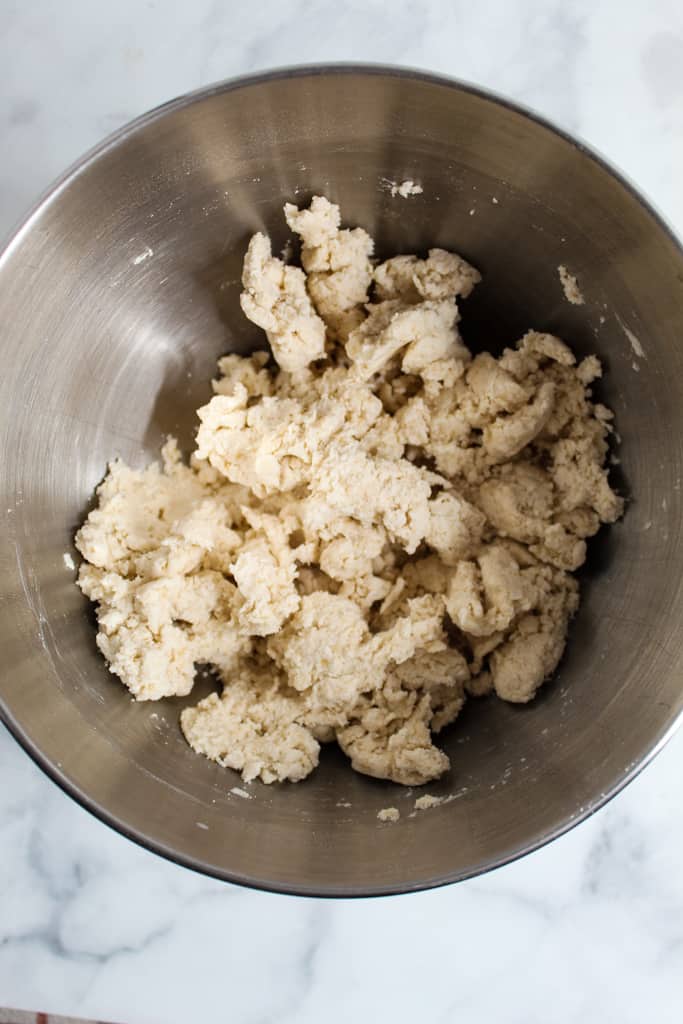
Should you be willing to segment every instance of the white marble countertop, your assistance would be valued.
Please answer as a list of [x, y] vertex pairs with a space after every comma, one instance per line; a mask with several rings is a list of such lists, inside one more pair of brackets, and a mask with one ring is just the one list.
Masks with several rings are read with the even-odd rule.
[[[530, 1024], [680, 1022], [683, 1011], [683, 737], [680, 733], [647, 771], [601, 812], [550, 847], [486, 877], [431, 893], [375, 901], [335, 902], [307, 900], [250, 892], [202, 878], [143, 851], [97, 822], [57, 790], [0, 727], [0, 1004], [142, 1024], [184, 1024], [210, 1020], [274, 1023], [365, 1020]], [[582, 136], [625, 170], [683, 232], [683, 9], [677, 0], [650, 0], [647, 4], [609, 0], [491, 0], [487, 3], [289, 0], [254, 3], [121, 0], [106, 5], [88, 0], [0, 0], [0, 234], [5, 234], [41, 189], [80, 153], [128, 119], [179, 93], [236, 74], [288, 63], [351, 59], [406, 64], [443, 72], [507, 93]]]

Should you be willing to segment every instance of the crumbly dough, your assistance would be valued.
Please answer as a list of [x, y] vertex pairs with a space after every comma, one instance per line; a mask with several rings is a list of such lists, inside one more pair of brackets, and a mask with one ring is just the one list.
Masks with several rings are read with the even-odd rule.
[[567, 301], [574, 305], [583, 305], [585, 301], [584, 297], [579, 287], [578, 282], [576, 277], [570, 273], [564, 265], [558, 265], [558, 272], [561, 284]]
[[429, 794], [425, 794], [415, 800], [414, 806], [415, 810], [424, 810], [433, 808], [441, 805], [444, 799]]
[[402, 198], [408, 198], [414, 195], [422, 194], [423, 190], [422, 186], [409, 179], [407, 179], [400, 183], [392, 182], [390, 190], [392, 197], [400, 196]]
[[182, 730], [193, 749], [251, 779], [301, 781], [317, 766], [321, 743], [337, 741], [357, 771], [411, 786], [425, 783], [446, 773], [450, 762], [433, 738], [456, 719], [467, 698], [493, 692], [507, 701], [527, 702], [554, 670], [564, 649], [569, 622], [579, 603], [574, 572], [586, 558], [586, 540], [622, 513], [622, 501], [610, 487], [605, 466], [612, 413], [592, 400], [590, 386], [602, 371], [595, 355], [577, 364], [572, 351], [555, 336], [532, 330], [497, 359], [485, 351], [473, 357], [459, 336], [459, 306], [480, 280], [480, 273], [458, 255], [440, 249], [373, 262], [373, 241], [362, 228], [341, 229], [339, 207], [318, 196], [307, 209], [285, 206], [286, 223], [301, 237], [303, 270], [273, 257], [269, 238], [257, 233], [245, 253], [241, 304], [246, 316], [265, 331], [277, 367], [265, 352], [221, 358], [212, 400], [200, 410], [196, 449], [187, 465], [171, 438], [162, 450], [162, 462], [139, 471], [115, 461], [97, 492], [99, 502], [77, 534], [80, 588], [97, 606], [97, 643], [109, 665], [138, 701], [189, 694], [198, 663], [212, 667], [219, 690], [180, 714]]
[[398, 808], [394, 807], [387, 807], [379, 810], [376, 817], [381, 821], [395, 823], [400, 819], [400, 812]]

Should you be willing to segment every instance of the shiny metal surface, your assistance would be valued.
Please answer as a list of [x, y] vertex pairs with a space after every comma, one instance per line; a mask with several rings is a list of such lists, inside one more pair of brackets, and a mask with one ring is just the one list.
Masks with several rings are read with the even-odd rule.
[[[231, 83], [172, 103], [120, 132], [66, 176], [23, 226], [0, 261], [0, 468], [1, 702], [4, 719], [28, 750], [58, 782], [106, 821], [163, 854], [220, 877], [285, 891], [339, 895], [407, 891], [473, 875], [545, 843], [595, 808], [630, 778], [666, 737], [683, 709], [681, 487], [683, 471], [683, 253], [654, 213], [598, 159], [550, 127], [487, 95], [424, 75], [368, 67], [302, 70]], [[178, 732], [179, 701], [136, 705], [107, 670], [95, 647], [93, 618], [63, 560], [109, 459], [117, 455], [139, 466], [151, 460], [169, 431], [188, 445], [219, 354], [250, 349], [259, 336], [238, 310], [240, 266], [247, 238], [256, 228], [272, 232], [276, 251], [286, 241], [280, 209], [286, 199], [302, 202], [316, 191], [341, 202], [346, 222], [369, 228], [383, 254], [452, 246], [483, 270], [484, 282], [464, 307], [463, 333], [473, 344], [498, 348], [531, 326], [560, 333], [581, 354], [597, 351], [607, 365], [601, 395], [615, 411], [622, 444], [617, 475], [630, 500], [625, 519], [595, 541], [583, 581], [583, 601], [559, 675], [529, 708], [473, 700], [446, 742], [453, 774], [427, 791], [459, 798], [411, 818], [412, 800], [398, 787], [354, 775], [339, 754], [325, 750], [320, 770], [301, 786], [250, 787], [251, 800], [230, 792], [240, 779], [191, 752]], [[565, 302], [557, 276], [559, 262], [578, 275], [587, 301], [581, 308]], [[425, 194], [406, 200], [391, 198], [382, 180], [420, 180]], [[379, 824], [376, 811], [393, 804], [403, 811], [399, 824]], [[640, 340], [646, 357], [636, 355], [626, 329]]]

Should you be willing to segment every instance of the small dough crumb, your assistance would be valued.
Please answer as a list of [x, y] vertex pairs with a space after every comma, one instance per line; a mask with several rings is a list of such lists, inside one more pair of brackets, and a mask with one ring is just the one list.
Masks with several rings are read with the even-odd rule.
[[406, 198], [423, 193], [423, 187], [411, 179], [407, 179], [400, 183], [392, 182], [390, 189], [392, 197], [400, 196], [398, 197]]
[[232, 787], [230, 791], [233, 794], [243, 799], [251, 799], [251, 795], [243, 789], [239, 787]]
[[70, 552], [65, 552], [62, 557], [65, 568], [70, 571], [74, 571], [76, 567], [72, 556]]
[[443, 802], [443, 798], [436, 797], [432, 795], [426, 794], [415, 800], [415, 805], [414, 803], [415, 810], [423, 810], [432, 808], [438, 806]]
[[572, 304], [577, 305], [583, 305], [585, 301], [584, 297], [578, 285], [577, 278], [570, 273], [564, 265], [559, 265], [558, 270], [559, 276], [566, 299]]
[[[646, 358], [646, 353], [639, 339], [629, 327], [625, 323], [617, 314], [616, 319], [628, 339], [634, 354], [637, 358], [644, 359]], [[640, 368], [634, 363], [634, 368], [637, 372]]]
[[386, 822], [397, 822], [400, 818], [400, 812], [398, 808], [394, 807], [389, 807], [381, 809], [377, 814], [377, 818], [381, 821]]
[[[579, 597], [575, 572], [584, 562], [590, 537], [620, 516], [624, 505], [607, 478], [613, 415], [590, 394], [603, 369], [595, 355], [578, 362], [561, 338], [531, 330], [497, 357], [485, 351], [473, 356], [460, 333], [460, 308], [482, 277], [461, 255], [439, 248], [377, 261], [366, 230], [342, 227], [340, 207], [318, 195], [305, 210], [286, 204], [286, 222], [301, 240], [301, 268], [273, 256], [270, 238], [254, 234], [245, 253], [241, 302], [245, 315], [264, 330], [275, 364], [264, 351], [221, 358], [211, 400], [198, 411], [197, 448], [185, 463], [173, 438], [162, 449], [161, 462], [138, 470], [114, 460], [97, 492], [97, 504], [76, 535], [79, 588], [97, 605], [97, 644], [108, 664], [137, 701], [189, 695], [199, 671], [214, 676], [217, 690], [180, 713], [181, 730], [193, 750], [250, 781], [299, 783], [317, 768], [322, 744], [336, 742], [358, 772], [408, 786], [425, 785], [450, 771], [450, 759], [438, 744], [468, 699], [490, 695], [519, 704], [531, 700], [559, 663]], [[425, 795], [415, 800], [415, 813], [457, 798]], [[569, 301], [583, 301], [573, 278], [559, 268]], [[407, 197], [423, 190], [411, 180], [392, 185], [392, 194]], [[380, 821], [398, 821], [397, 807], [380, 810]], [[233, 785], [231, 794], [249, 800], [249, 792]], [[69, 571], [76, 567], [68, 551], [61, 557]]]

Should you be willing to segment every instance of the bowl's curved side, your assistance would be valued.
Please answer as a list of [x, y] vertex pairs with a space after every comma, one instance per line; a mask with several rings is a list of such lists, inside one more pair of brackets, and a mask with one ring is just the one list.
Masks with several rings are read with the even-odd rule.
[[[0, 710], [9, 727], [46, 771], [74, 797], [124, 834], [184, 864], [232, 881], [305, 894], [364, 895], [419, 889], [473, 875], [538, 847], [596, 809], [654, 755], [681, 718], [683, 633], [681, 509], [683, 466], [683, 253], [673, 237], [636, 193], [584, 147], [513, 106], [459, 84], [395, 68], [306, 68], [227, 83], [172, 102], [122, 130], [69, 173], [39, 205], [0, 258], [0, 342], [4, 370], [0, 383], [0, 576], [2, 589]], [[254, 229], [270, 230], [278, 247], [285, 241], [280, 209], [284, 199], [305, 199], [315, 190], [341, 201], [345, 218], [374, 232], [382, 251], [412, 251], [436, 244], [460, 250], [484, 271], [485, 282], [464, 308], [464, 334], [476, 344], [501, 346], [532, 325], [564, 335], [581, 355], [595, 350], [605, 359], [604, 399], [616, 412], [622, 444], [620, 472], [632, 495], [625, 520], [596, 540], [582, 605], [559, 677], [528, 709], [474, 703], [447, 742], [455, 770], [429, 792], [458, 798], [411, 819], [414, 794], [351, 774], [331, 750], [306, 786], [250, 789], [250, 800], [230, 791], [240, 780], [191, 753], [177, 730], [178, 704], [133, 705], [96, 653], [92, 623], [64, 556], [108, 460], [118, 454], [137, 465], [150, 460], [169, 431], [189, 442], [196, 408], [206, 397], [216, 358], [229, 348], [246, 351], [257, 338], [238, 313], [239, 275], [245, 240]], [[588, 303], [574, 308], [565, 302], [556, 272], [559, 262], [578, 275]], [[408, 200], [391, 197], [386, 181], [420, 180], [425, 192]], [[379, 825], [376, 811], [392, 803], [404, 811], [398, 825]]]

